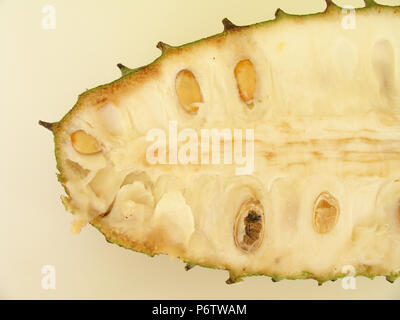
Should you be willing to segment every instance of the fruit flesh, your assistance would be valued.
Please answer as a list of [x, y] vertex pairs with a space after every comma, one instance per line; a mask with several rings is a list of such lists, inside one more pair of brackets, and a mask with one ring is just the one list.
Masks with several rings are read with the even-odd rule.
[[[396, 9], [377, 7], [357, 11], [357, 29], [345, 31], [341, 24], [342, 14], [339, 8], [331, 6], [325, 14], [305, 17], [284, 17], [275, 22], [243, 28], [234, 28], [218, 36], [181, 48], [170, 48], [152, 65], [128, 74], [120, 80], [82, 95], [74, 109], [60, 122], [54, 125], [58, 163], [62, 182], [68, 194], [63, 203], [75, 214], [74, 230], [78, 232], [88, 221], [100, 229], [109, 240], [130, 248], [152, 254], [165, 253], [193, 263], [229, 270], [235, 279], [248, 274], [266, 274], [289, 278], [303, 277], [304, 272], [321, 281], [342, 276], [342, 266], [353, 265], [357, 273], [367, 275], [397, 275], [400, 271], [400, 225], [398, 217], [400, 192], [399, 113], [400, 56], [399, 15]], [[255, 133], [255, 166], [252, 175], [236, 176], [234, 165], [151, 165], [146, 161], [145, 152], [150, 143], [145, 138], [147, 132], [154, 128], [168, 129], [169, 120], [176, 120], [180, 128], [192, 128], [198, 131], [204, 128], [253, 128]], [[235, 239], [237, 213], [243, 205], [252, 199], [259, 201], [263, 207], [262, 223], [253, 225], [248, 235], [257, 243], [255, 250], [243, 250]], [[176, 78], [183, 70], [190, 70], [201, 92], [194, 88], [196, 113], [182, 106]], [[254, 69], [255, 82], [242, 86], [252, 92], [249, 100], [241, 92], [234, 68], [242, 61], [250, 61]], [[73, 146], [71, 134], [84, 131], [101, 145], [101, 152], [82, 153]], [[316, 201], [322, 192], [327, 192], [334, 204], [317, 206]], [[244, 221], [240, 233], [243, 240], [246, 229]]]

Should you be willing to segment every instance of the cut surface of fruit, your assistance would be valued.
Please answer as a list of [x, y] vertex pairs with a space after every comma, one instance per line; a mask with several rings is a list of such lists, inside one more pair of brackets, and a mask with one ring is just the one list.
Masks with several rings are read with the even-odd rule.
[[[360, 275], [371, 277], [381, 275], [392, 281], [400, 274], [400, 34], [400, 8], [374, 5], [368, 0], [367, 7], [356, 10], [356, 29], [344, 28], [342, 9], [330, 3], [324, 13], [305, 16], [287, 15], [279, 11], [275, 20], [239, 28], [225, 19], [223, 33], [178, 48], [159, 43], [163, 55], [150, 65], [135, 70], [119, 65], [123, 75], [119, 80], [82, 94], [74, 108], [59, 122], [42, 124], [54, 132], [60, 180], [68, 195], [61, 197], [67, 209], [74, 214], [73, 231], [77, 232], [89, 222], [99, 229], [110, 242], [151, 255], [168, 254], [192, 265], [200, 265], [229, 270], [231, 283], [249, 275], [268, 275], [276, 279], [314, 278], [320, 282], [346, 276], [349, 264]], [[244, 174], [238, 174], [237, 168], [251, 168]]]

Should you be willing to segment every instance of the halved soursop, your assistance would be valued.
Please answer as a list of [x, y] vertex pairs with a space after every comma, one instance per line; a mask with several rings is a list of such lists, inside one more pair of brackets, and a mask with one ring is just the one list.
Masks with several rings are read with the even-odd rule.
[[[162, 253], [179, 258], [190, 266], [200, 265], [229, 270], [231, 283], [247, 275], [268, 275], [274, 278], [313, 278], [321, 282], [344, 276], [352, 266], [357, 275], [369, 276], [384, 275], [392, 282], [400, 273], [400, 18], [399, 8], [376, 5], [368, 0], [366, 8], [357, 9], [352, 26], [339, 7], [329, 3], [324, 13], [305, 16], [294, 16], [278, 11], [276, 20], [239, 28], [225, 19], [223, 33], [178, 48], [159, 43], [163, 55], [150, 65], [135, 70], [119, 65], [124, 75], [119, 80], [83, 93], [74, 108], [58, 123], [42, 123], [54, 132], [59, 178], [67, 193], [63, 200], [66, 208], [74, 213], [73, 231], [77, 232], [89, 222], [102, 232], [107, 240], [131, 249], [153, 255]], [[213, 141], [209, 136], [216, 133], [218, 137]]]

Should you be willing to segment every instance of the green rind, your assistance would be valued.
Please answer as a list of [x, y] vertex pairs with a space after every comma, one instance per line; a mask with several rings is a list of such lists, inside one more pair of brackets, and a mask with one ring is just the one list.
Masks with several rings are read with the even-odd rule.
[[[214, 266], [203, 264], [196, 263], [186, 260], [182, 258], [178, 258], [181, 262], [185, 263], [185, 270], [188, 271], [197, 266], [210, 269], [219, 270], [225, 270], [229, 272], [229, 277], [226, 281], [227, 284], [233, 284], [238, 283], [244, 281], [244, 278], [258, 276], [263, 276], [270, 277], [273, 282], [278, 282], [284, 280], [305, 280], [309, 279], [317, 281], [318, 285], [320, 286], [327, 282], [331, 281], [333, 282], [344, 278], [349, 275], [340, 275], [336, 277], [332, 278], [319, 278], [312, 273], [313, 272], [304, 271], [297, 276], [286, 277], [279, 275], [275, 274], [253, 273], [242, 274], [238, 275], [226, 268], [221, 268]], [[125, 249], [140, 253], [144, 253], [149, 256], [152, 257], [159, 255], [164, 255], [166, 254], [155, 253], [148, 251], [140, 251], [130, 247], [126, 247], [118, 243], [118, 239], [111, 238], [107, 238], [100, 226], [93, 223], [91, 223], [94, 227], [104, 235], [106, 241], [110, 243], [115, 244]], [[360, 272], [355, 275], [355, 277], [364, 277], [368, 278], [372, 280], [377, 276], [384, 276], [388, 282], [393, 283], [400, 277], [400, 273], [393, 273], [389, 275], [375, 275], [368, 272]]]

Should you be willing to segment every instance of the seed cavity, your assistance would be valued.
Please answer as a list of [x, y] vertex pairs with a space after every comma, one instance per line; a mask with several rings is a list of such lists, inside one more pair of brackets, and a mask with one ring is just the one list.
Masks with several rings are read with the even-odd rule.
[[66, 167], [68, 167], [68, 172], [72, 173], [75, 177], [80, 177], [78, 178], [83, 179], [87, 177], [90, 172], [89, 170], [83, 168], [80, 164], [69, 159], [68, 158], [65, 162]]
[[260, 247], [263, 239], [264, 229], [264, 209], [261, 203], [257, 200], [252, 198], [244, 202], [241, 206], [237, 214], [234, 229], [234, 236], [235, 244], [238, 248], [247, 253], [253, 252]]
[[245, 102], [249, 107], [253, 106], [254, 95], [256, 88], [256, 74], [255, 69], [252, 63], [249, 59], [245, 59], [247, 60], [242, 60], [238, 62], [234, 70], [234, 72], [240, 96], [243, 102]]
[[390, 41], [386, 39], [383, 39], [376, 42], [373, 47], [372, 52], [372, 64], [375, 74], [380, 86], [381, 93], [386, 94], [390, 94], [394, 90], [395, 82], [395, 56], [394, 49]]
[[325, 234], [331, 232], [335, 226], [337, 222], [339, 214], [339, 203], [337, 199], [328, 192], [322, 192], [315, 201], [314, 206], [313, 226], [316, 232], [320, 234]]
[[198, 83], [195, 77], [191, 71], [185, 69], [180, 71], [177, 75], [175, 83], [176, 91], [178, 98], [180, 104], [185, 111], [189, 114], [196, 114], [199, 108], [196, 104], [203, 102], [201, 91]]
[[82, 130], [74, 131], [71, 135], [71, 142], [74, 149], [79, 153], [87, 155], [93, 154], [97, 153], [101, 151], [101, 147], [97, 140], [92, 136]]
[[123, 129], [123, 124], [120, 111], [119, 110], [115, 104], [111, 103], [107, 103], [98, 109], [97, 113], [98, 119], [99, 121], [108, 132], [113, 135], [119, 135], [123, 134], [124, 130]]
[[399, 200], [397, 208], [397, 221], [400, 226], [400, 200]]

